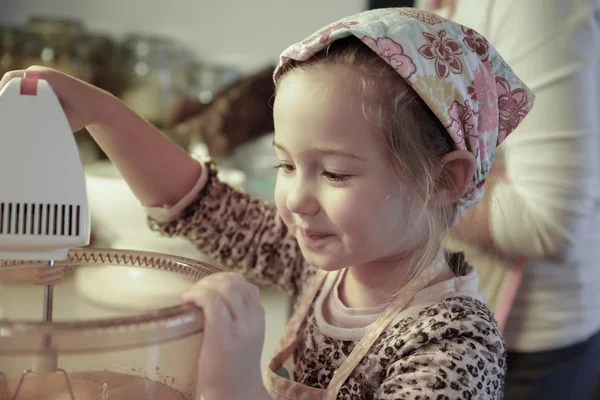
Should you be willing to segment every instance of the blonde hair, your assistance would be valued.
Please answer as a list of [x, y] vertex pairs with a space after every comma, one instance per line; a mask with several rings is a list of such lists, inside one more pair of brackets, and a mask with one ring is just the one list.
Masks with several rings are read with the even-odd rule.
[[363, 97], [363, 114], [381, 128], [394, 165], [403, 181], [422, 203], [424, 216], [427, 220], [427, 231], [424, 239], [411, 259], [410, 266], [413, 274], [432, 263], [437, 255], [443, 237], [451, 226], [458, 211], [455, 203], [441, 207], [433, 206], [431, 202], [433, 195], [439, 188], [450, 185], [452, 181], [440, 166], [439, 159], [454, 148], [451, 138], [442, 124], [420, 97], [392, 67], [357, 38], [350, 37], [335, 41], [307, 61], [291, 61], [285, 68], [278, 83], [291, 71], [305, 71], [309, 69], [331, 66], [338, 68], [346, 67], [357, 73]]

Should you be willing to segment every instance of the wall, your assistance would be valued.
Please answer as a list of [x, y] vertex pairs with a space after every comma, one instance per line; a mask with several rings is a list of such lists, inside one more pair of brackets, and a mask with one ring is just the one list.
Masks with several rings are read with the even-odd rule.
[[322, 26], [337, 19], [366, 9], [367, 0], [156, 0], [0, 0], [0, 23], [15, 22], [23, 24], [31, 14], [81, 18], [89, 29], [107, 32], [119, 36], [131, 31], [152, 32], [169, 35], [180, 40], [200, 57], [213, 62], [231, 64], [247, 70], [260, 67], [269, 62], [274, 62], [285, 47], [305, 37]]

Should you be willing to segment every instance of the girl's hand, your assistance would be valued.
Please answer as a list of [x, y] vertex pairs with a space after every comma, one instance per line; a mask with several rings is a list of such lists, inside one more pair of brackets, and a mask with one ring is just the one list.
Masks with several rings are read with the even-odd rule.
[[204, 278], [182, 294], [183, 303], [194, 303], [204, 311], [205, 322], [202, 348], [199, 363], [199, 384], [202, 396], [207, 400], [267, 399], [269, 397], [263, 384], [260, 364], [265, 332], [265, 323], [264, 310], [260, 302], [259, 289], [245, 280], [242, 275], [235, 273], [217, 273]]
[[74, 132], [79, 130], [93, 123], [101, 121], [111, 116], [111, 110], [115, 104], [119, 103], [118, 99], [106, 92], [94, 86], [80, 80], [58, 71], [49, 68], [33, 66], [25, 70], [18, 70], [9, 72], [4, 75], [0, 81], [0, 91], [12, 78], [20, 78], [34, 72], [42, 79], [49, 83], [62, 105], [71, 127]]

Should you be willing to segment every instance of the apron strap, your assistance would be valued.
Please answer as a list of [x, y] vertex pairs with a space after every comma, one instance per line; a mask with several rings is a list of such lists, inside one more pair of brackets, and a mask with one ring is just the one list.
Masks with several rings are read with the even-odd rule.
[[[412, 299], [417, 292], [428, 285], [439, 273], [442, 265], [441, 261], [428, 270], [423, 270], [414, 277], [403, 287], [401, 292], [387, 308], [375, 323], [370, 327], [365, 335], [337, 370], [325, 391], [304, 387], [302, 389], [311, 395], [310, 399], [329, 400], [335, 400], [342, 386], [382, 333], [393, 321]], [[318, 292], [322, 287], [325, 280], [330, 273], [318, 269], [315, 275], [299, 301], [294, 314], [286, 326], [283, 336], [265, 375], [267, 386], [271, 386], [271, 392], [277, 392], [278, 399], [288, 399], [282, 394], [288, 390], [276, 391], [278, 384], [290, 386], [300, 385], [275, 375], [273, 370], [284, 358], [289, 357], [297, 339], [297, 334], [309, 311]], [[316, 395], [324, 392], [323, 397]]]
[[292, 386], [297, 383], [288, 380], [278, 376], [275, 372], [276, 369], [283, 365], [284, 361], [293, 354], [293, 347], [297, 338], [297, 333], [301, 325], [306, 317], [316, 295], [322, 286], [328, 274], [327, 272], [318, 269], [315, 274], [304, 293], [299, 300], [293, 316], [288, 322], [283, 334], [270, 362], [263, 375], [263, 379], [271, 395], [277, 395], [276, 399], [285, 399], [279, 386], [283, 385]]
[[278, 347], [275, 352], [276, 355], [291, 345], [295, 341], [301, 325], [306, 317], [315, 298], [318, 292], [322, 286], [328, 274], [327, 272], [318, 269], [309, 286], [299, 301], [293, 316], [288, 322]]
[[374, 324], [370, 327], [365, 335], [355, 347], [350, 354], [336, 371], [326, 390], [325, 400], [335, 400], [342, 386], [367, 353], [369, 352], [372, 346], [383, 332], [412, 299], [418, 291], [425, 287], [438, 275], [443, 264], [440, 261], [437, 266], [428, 270], [423, 271], [413, 278], [403, 287], [401, 292]]

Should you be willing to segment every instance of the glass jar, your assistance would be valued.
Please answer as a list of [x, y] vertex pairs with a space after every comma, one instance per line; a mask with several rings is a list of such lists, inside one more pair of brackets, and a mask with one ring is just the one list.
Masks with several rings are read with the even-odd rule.
[[190, 57], [183, 49], [171, 39], [163, 37], [134, 34], [129, 36], [124, 40], [123, 45], [126, 82], [126, 87], [121, 95], [122, 100], [138, 114], [160, 129], [167, 127], [173, 105], [178, 98], [184, 95], [188, 84], [186, 69], [190, 61]]
[[74, 52], [80, 60], [85, 60], [89, 63], [91, 71], [91, 79], [90, 83], [117, 96], [123, 88], [124, 82], [121, 70], [121, 54], [120, 49], [115, 40], [108, 36], [99, 33], [87, 32], [78, 36], [74, 43]]
[[20, 28], [13, 26], [0, 26], [0, 76], [4, 75], [6, 72], [22, 68], [23, 56], [23, 46], [25, 39], [25, 32]]
[[188, 66], [187, 73], [189, 83], [185, 94], [189, 99], [196, 100], [204, 104], [209, 104], [218, 93], [228, 86], [234, 83], [238, 78], [239, 74], [236, 69], [218, 65], [211, 65], [194, 63]]
[[[49, 400], [68, 399], [84, 400], [91, 399], [121, 400], [142, 398], [146, 400], [181, 400], [196, 399], [197, 364], [202, 340], [203, 314], [198, 308], [179, 304], [179, 292], [199, 279], [219, 270], [211, 265], [183, 258], [155, 253], [122, 250], [78, 249], [70, 252], [67, 259], [55, 264], [66, 269], [64, 283], [54, 285], [53, 310], [53, 322], [41, 322], [44, 287], [28, 284], [27, 275], [33, 276], [35, 270], [46, 267], [46, 262], [6, 261], [0, 263], [0, 377], [0, 400], [45, 399]], [[99, 269], [99, 266], [127, 270], [133, 275], [137, 269], [157, 273], [154, 290], [149, 286], [146, 298], [127, 299], [127, 286], [131, 281], [118, 282], [105, 273], [105, 279], [82, 283], [79, 271]], [[165, 277], [170, 280], [170, 287], [164, 287]], [[15, 280], [15, 271], [19, 272], [19, 278]], [[13, 279], [1, 279], [9, 274]]]

